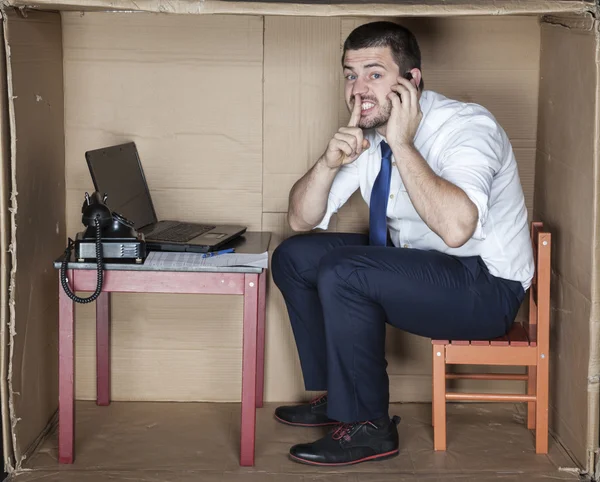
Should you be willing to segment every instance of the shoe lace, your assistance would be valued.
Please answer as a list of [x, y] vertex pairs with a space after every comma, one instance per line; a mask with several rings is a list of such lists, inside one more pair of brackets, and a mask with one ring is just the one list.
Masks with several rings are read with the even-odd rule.
[[350, 433], [357, 424], [355, 423], [343, 423], [333, 432], [332, 437], [333, 440], [339, 440], [343, 438], [346, 441], [350, 441], [351, 439]]
[[332, 437], [333, 440], [338, 440], [342, 439], [348, 443], [351, 439], [352, 435], [350, 434], [356, 426], [368, 424], [376, 428], [377, 428], [372, 422], [368, 421], [363, 422], [343, 423], [339, 425], [339, 427], [333, 432]]
[[315, 405], [327, 398], [327, 393], [320, 395], [312, 399], [310, 402], [311, 405]]

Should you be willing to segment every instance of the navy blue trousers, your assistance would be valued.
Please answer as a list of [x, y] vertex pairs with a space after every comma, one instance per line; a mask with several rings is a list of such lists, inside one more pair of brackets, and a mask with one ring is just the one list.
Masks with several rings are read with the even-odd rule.
[[274, 252], [272, 262], [272, 275], [285, 300], [299, 355], [306, 390], [328, 391], [328, 417], [341, 422], [365, 421], [388, 415], [389, 389], [385, 351], [386, 323], [413, 334], [436, 339], [487, 339], [505, 334], [513, 322], [524, 296], [523, 288], [520, 283], [495, 277], [490, 274], [480, 257], [456, 257], [438, 252], [405, 248], [368, 246], [368, 237], [360, 234], [312, 233], [293, 236], [281, 243]]

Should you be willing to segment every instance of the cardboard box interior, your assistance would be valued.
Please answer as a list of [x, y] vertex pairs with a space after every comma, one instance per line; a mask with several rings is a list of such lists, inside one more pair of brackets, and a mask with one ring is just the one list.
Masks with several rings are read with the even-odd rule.
[[278, 423], [272, 415], [277, 403], [268, 403], [257, 412], [256, 462], [254, 467], [239, 467], [240, 405], [228, 403], [116, 402], [107, 407], [99, 407], [92, 401], [77, 401], [77, 436], [79, 440], [76, 464], [59, 466], [56, 462], [58, 441], [55, 432], [47, 437], [11, 482], [241, 482], [410, 482], [418, 481], [455, 482], [521, 482], [562, 481], [581, 482], [576, 466], [562, 446], [552, 440], [548, 455], [535, 455], [531, 434], [523, 423], [525, 406], [512, 404], [448, 404], [448, 450], [444, 453], [431, 451], [431, 409], [427, 404], [391, 404], [390, 412], [403, 418], [399, 426], [400, 454], [396, 457], [382, 462], [340, 467], [317, 467], [300, 464], [288, 459], [286, 452], [292, 444], [315, 440], [325, 432], [322, 428], [295, 428]]
[[[159, 15], [147, 13], [16, 12], [8, 8], [4, 13], [6, 88], [1, 156], [8, 175], [2, 182], [4, 230], [10, 238], [10, 249], [4, 249], [3, 276], [10, 281], [10, 300], [2, 299], [3, 335], [7, 341], [3, 389], [5, 430], [5, 458], [9, 467], [17, 466], [42, 437], [57, 408], [57, 275], [50, 264], [64, 249], [67, 239], [81, 230], [80, 209], [84, 191], [93, 189], [83, 156], [86, 150], [130, 140], [136, 141], [159, 217], [243, 223], [253, 230], [273, 231], [271, 250], [290, 232], [286, 224], [287, 192], [323, 150], [328, 139], [349, 117], [341, 95], [340, 45], [353, 27], [378, 17], [268, 15], [269, 11], [239, 11], [248, 15]], [[445, 19], [429, 15], [443, 7], [426, 3], [399, 21], [413, 30], [421, 43], [425, 87], [453, 97], [482, 104], [496, 116], [512, 140], [531, 218], [547, 222], [554, 236], [552, 321], [551, 428], [585, 468], [592, 468], [597, 441], [598, 319], [593, 303], [598, 300], [596, 257], [598, 134], [598, 24], [582, 11], [592, 7], [582, 2], [516, 2], [506, 13], [551, 13], [555, 16], [523, 15], [491, 16], [492, 6], [460, 16], [445, 12]], [[113, 295], [112, 362], [112, 398], [123, 401], [239, 401], [241, 386], [241, 303], [228, 296], [134, 295]], [[291, 330], [280, 294], [271, 282], [268, 289], [265, 401], [294, 401], [306, 398]], [[387, 344], [392, 401], [430, 401], [431, 392], [430, 341], [390, 329]], [[95, 399], [95, 336], [92, 305], [76, 305], [76, 397], [82, 400]], [[364, 230], [368, 219], [361, 199], [355, 195], [331, 225], [336, 231]], [[521, 383], [480, 384], [460, 388], [510, 392], [523, 392]], [[47, 8], [78, 8], [73, 2], [49, 2]], [[157, 2], [137, 2], [141, 10], [160, 11]], [[376, 10], [387, 18], [404, 4]], [[88, 3], [84, 9], [103, 8], [101, 1]], [[189, 7], [191, 2], [170, 2]]]

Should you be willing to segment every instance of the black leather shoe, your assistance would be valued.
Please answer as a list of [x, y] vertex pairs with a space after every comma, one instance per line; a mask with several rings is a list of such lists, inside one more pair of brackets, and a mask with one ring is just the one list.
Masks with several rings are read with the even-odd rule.
[[343, 424], [323, 438], [312, 443], [295, 445], [290, 449], [290, 457], [295, 461], [311, 465], [330, 466], [349, 465], [367, 461], [388, 459], [399, 454], [399, 439], [397, 427], [400, 421], [400, 417], [394, 416], [391, 420], [359, 422], [350, 424]]
[[279, 421], [286, 424], [296, 426], [313, 427], [333, 425], [340, 423], [327, 417], [327, 395], [325, 394], [314, 399], [307, 404], [292, 406], [284, 406], [278, 407], [275, 411], [275, 418]]

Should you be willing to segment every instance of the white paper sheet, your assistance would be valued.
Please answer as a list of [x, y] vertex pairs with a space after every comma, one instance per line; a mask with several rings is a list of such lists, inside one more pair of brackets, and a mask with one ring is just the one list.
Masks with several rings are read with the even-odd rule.
[[241, 253], [228, 253], [205, 258], [199, 253], [190, 253], [160, 252], [152, 251], [148, 255], [144, 262], [144, 265], [152, 268], [158, 268], [164, 270], [175, 270], [179, 271], [189, 269], [208, 266], [216, 267], [239, 266], [268, 268], [268, 253], [255, 254]]

